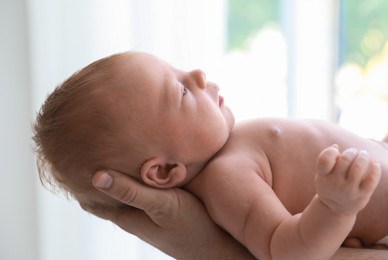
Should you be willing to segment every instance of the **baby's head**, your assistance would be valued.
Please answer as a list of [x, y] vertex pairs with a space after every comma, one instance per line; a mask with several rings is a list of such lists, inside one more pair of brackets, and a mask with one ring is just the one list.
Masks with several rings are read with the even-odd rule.
[[144, 53], [129, 52], [111, 56], [94, 62], [72, 76], [55, 89], [42, 106], [34, 126], [36, 149], [40, 177], [43, 182], [67, 191], [83, 204], [94, 206], [118, 206], [116, 202], [94, 189], [91, 182], [92, 176], [97, 170], [112, 169], [134, 177], [153, 187], [166, 188], [184, 185], [193, 178], [206, 163], [225, 143], [234, 124], [233, 116], [228, 108], [224, 106], [223, 100], [218, 94], [218, 87], [214, 84], [206, 81], [204, 73], [199, 70], [184, 72], [176, 69], [152, 55]]

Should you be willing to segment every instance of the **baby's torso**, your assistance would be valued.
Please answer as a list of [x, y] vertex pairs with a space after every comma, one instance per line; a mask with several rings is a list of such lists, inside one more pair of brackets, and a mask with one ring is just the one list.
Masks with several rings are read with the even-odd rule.
[[[325, 148], [333, 144], [338, 144], [341, 152], [350, 147], [368, 151], [372, 158], [381, 163], [383, 173], [380, 183], [367, 207], [359, 213], [355, 227], [350, 235], [356, 237], [361, 237], [365, 244], [371, 244], [388, 234], [388, 150], [386, 146], [379, 142], [359, 137], [335, 125], [317, 121], [306, 121], [267, 119], [254, 120], [237, 125], [227, 144], [215, 159], [220, 163], [229, 164], [235, 169], [244, 168], [247, 164], [252, 166], [261, 178], [263, 178], [274, 191], [287, 210], [292, 214], [301, 213], [316, 193], [314, 180], [315, 172], [315, 163], [320, 152]], [[234, 174], [240, 174], [236, 170]]]

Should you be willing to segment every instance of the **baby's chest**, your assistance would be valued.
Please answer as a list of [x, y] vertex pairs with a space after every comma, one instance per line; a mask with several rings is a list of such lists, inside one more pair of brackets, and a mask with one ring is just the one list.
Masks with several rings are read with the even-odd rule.
[[302, 173], [301, 171], [293, 170], [288, 170], [286, 169], [282, 171], [276, 171], [272, 172], [273, 183], [272, 188], [275, 193], [286, 209], [292, 214], [296, 214], [302, 212], [307, 206], [315, 195], [316, 194], [315, 183], [315, 178], [313, 173]]

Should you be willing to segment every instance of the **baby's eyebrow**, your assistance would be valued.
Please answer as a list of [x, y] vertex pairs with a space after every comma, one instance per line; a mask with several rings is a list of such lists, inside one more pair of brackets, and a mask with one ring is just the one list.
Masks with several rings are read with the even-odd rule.
[[169, 77], [170, 79], [169, 75], [170, 76], [169, 74], [171, 74], [167, 72], [169, 71], [165, 71], [163, 74], [162, 78], [163, 82], [162, 82], [163, 84], [161, 85], [166, 86], [169, 82]]
[[160, 90], [159, 95], [161, 95], [162, 100], [159, 101], [161, 102], [166, 102], [170, 103], [174, 96], [174, 88], [170, 87], [173, 83], [172, 76], [172, 72], [166, 70], [165, 69], [161, 77], [162, 84], [159, 85], [161, 89]]

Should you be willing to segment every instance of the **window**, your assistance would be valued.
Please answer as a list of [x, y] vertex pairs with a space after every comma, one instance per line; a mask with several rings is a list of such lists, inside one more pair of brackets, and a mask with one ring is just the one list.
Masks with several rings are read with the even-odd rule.
[[221, 92], [225, 94], [227, 104], [232, 108], [237, 120], [262, 116], [283, 116], [287, 114], [287, 90], [286, 86], [287, 60], [286, 44], [280, 21], [280, 1], [266, 0], [250, 0], [246, 1], [228, 0], [226, 25], [226, 44], [225, 52], [217, 71], [222, 71], [221, 75], [218, 75], [217, 81], [221, 87]]
[[227, 44], [228, 50], [235, 49], [241, 49], [246, 48], [249, 44], [249, 40], [256, 35], [261, 30], [272, 25], [278, 27], [280, 26], [279, 17], [279, 0], [248, 0], [243, 2], [236, 0], [228, 0], [227, 30], [228, 31], [227, 40]]
[[228, 42], [223, 62], [223, 67], [226, 72], [217, 80], [227, 86], [228, 96], [233, 97], [231, 106], [237, 119], [241, 119], [262, 116], [287, 116], [309, 118], [333, 119], [333, 75], [336, 57], [336, 35], [335, 30], [337, 14], [335, 1], [318, 0], [312, 1], [271, 1], [267, 0], [253, 1], [244, 1], [229, 0], [227, 26]]
[[341, 0], [340, 13], [340, 35], [339, 39], [340, 49], [339, 65], [336, 76], [336, 104], [338, 111], [338, 119], [340, 124], [364, 136], [378, 139], [382, 139], [388, 132], [388, 123], [387, 119], [388, 111], [388, 18], [388, 2], [383, 0], [356, 0]]

